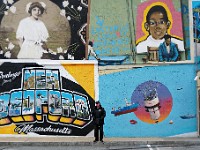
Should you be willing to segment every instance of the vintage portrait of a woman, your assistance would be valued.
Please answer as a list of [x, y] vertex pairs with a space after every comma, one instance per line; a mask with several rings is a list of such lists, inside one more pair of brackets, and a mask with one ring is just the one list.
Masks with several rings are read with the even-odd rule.
[[87, 42], [86, 43], [87, 23], [88, 1], [70, 0], [4, 0], [0, 2], [0, 59], [43, 59], [60, 60], [58, 59], [67, 60], [80, 60], [85, 59], [85, 50]]

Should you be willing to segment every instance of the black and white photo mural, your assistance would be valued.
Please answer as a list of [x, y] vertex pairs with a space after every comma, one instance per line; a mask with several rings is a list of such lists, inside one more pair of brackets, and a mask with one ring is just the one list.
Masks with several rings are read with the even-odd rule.
[[88, 0], [41, 0], [37, 1], [33, 0], [1, 0], [0, 5], [0, 58], [17, 59], [49, 59], [56, 60], [60, 59], [69, 60], [81, 60], [85, 58], [86, 33], [87, 23], [88, 4]]

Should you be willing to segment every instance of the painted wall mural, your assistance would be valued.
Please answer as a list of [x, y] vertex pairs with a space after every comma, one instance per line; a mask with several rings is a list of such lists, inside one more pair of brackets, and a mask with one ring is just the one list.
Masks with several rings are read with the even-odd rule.
[[[99, 65], [109, 65], [132, 64], [145, 64], [163, 62], [175, 62], [179, 61], [184, 63], [186, 60], [190, 60], [190, 48], [188, 41], [188, 37], [189, 33], [188, 26], [183, 19], [187, 15], [188, 5], [188, 1], [182, 0], [173, 0], [175, 1], [163, 0], [160, 1], [156, 0], [148, 0], [142, 1], [138, 0], [130, 1], [115, 1], [114, 3], [106, 0], [101, 1], [106, 4], [106, 7], [96, 6], [95, 0], [91, 2], [90, 29], [90, 38], [94, 43], [94, 49], [100, 58]], [[172, 50], [168, 53], [166, 50], [164, 43], [165, 41], [163, 36], [167, 34], [171, 36], [171, 42], [170, 46]], [[160, 13], [158, 12], [162, 12], [162, 16], [155, 16]], [[159, 51], [159, 47], [162, 43], [163, 45]], [[106, 12], [112, 9], [112, 13]], [[110, 17], [115, 18], [110, 21]], [[107, 14], [109, 14], [109, 18]]]
[[194, 34], [194, 40], [195, 38], [196, 42], [199, 42], [200, 36], [200, 30], [199, 32], [200, 28], [199, 24], [200, 20], [199, 21], [200, 15], [199, 17], [200, 13], [199, 15], [200, 11], [200, 2], [198, 1], [193, 0], [192, 2], [193, 14], [193, 22], [194, 32], [193, 30]]
[[[89, 37], [91, 41], [93, 41], [94, 45], [94, 49], [96, 53], [99, 57], [100, 58], [99, 63], [99, 65], [103, 65], [129, 63], [133, 61], [133, 55], [132, 53], [130, 44], [131, 40], [131, 33], [130, 29], [128, 1], [118, 1], [117, 3], [110, 1], [105, 0], [100, 3], [99, 2], [94, 0], [95, 1], [91, 1], [90, 14], [90, 22]], [[90, 57], [89, 57], [89, 59], [94, 59]], [[112, 12], [109, 11], [112, 10]]]
[[[136, 18], [137, 18], [136, 27], [136, 44], [137, 44], [136, 48], [136, 52], [137, 54], [146, 53], [147, 57], [146, 58], [149, 61], [157, 61], [161, 62], [165, 61], [169, 62], [172, 61], [185, 60], [185, 52], [183, 39], [182, 20], [181, 13], [176, 10], [172, 1], [163, 0], [163, 1], [150, 0], [148, 1], [140, 4], [137, 9], [138, 11]], [[166, 35], [170, 35], [171, 42], [169, 43], [170, 47], [170, 51], [168, 53], [165, 44], [166, 39], [164, 36]], [[179, 58], [179, 54], [180, 56], [182, 51], [184, 55], [184, 56]], [[145, 61], [145, 55], [142, 59]], [[179, 1], [179, 5], [180, 7], [180, 3]], [[175, 45], [176, 43], [177, 47]], [[140, 15], [142, 14], [143, 16]]]
[[[153, 124], [154, 123], [159, 123], [166, 119], [169, 114], [170, 114], [172, 107], [173, 101], [172, 103], [172, 98], [171, 94], [167, 88], [162, 84], [158, 82], [152, 81], [148, 81], [143, 83], [136, 87], [132, 94], [130, 104], [126, 99], [126, 106], [121, 108], [120, 106], [117, 110], [113, 110], [110, 112], [116, 116], [128, 113], [134, 112], [138, 119], [139, 119], [144, 122]], [[129, 121], [134, 123], [136, 123], [132, 120]]]
[[194, 40], [194, 42], [195, 48], [194, 46], [195, 51], [195, 55], [198, 56], [197, 61], [199, 61], [200, 51], [199, 52], [200, 44], [200, 2], [195, 0], [192, 1], [193, 15], [193, 32], [194, 38], [193, 36]]
[[[192, 136], [197, 137], [197, 116], [196, 85], [196, 81], [194, 81], [195, 73], [195, 65], [191, 64], [189, 65], [171, 65], [151, 67], [146, 67], [123, 70], [117, 72], [100, 75], [100, 92], [99, 94], [101, 102], [108, 113], [105, 119], [105, 136], [110, 137], [153, 137]], [[185, 73], [185, 70], [190, 71], [191, 74]]]
[[[90, 133], [93, 129], [91, 112], [94, 106], [95, 93], [95, 83], [97, 80], [95, 65], [92, 63], [84, 64], [70, 63], [58, 63], [53, 65], [49, 64], [33, 63], [5, 63], [1, 64], [0, 69], [0, 134], [20, 134], [51, 135], [78, 136], [85, 136]], [[84, 73], [84, 77], [80, 75]]]
[[76, 60], [80, 60], [85, 58], [86, 33], [87, 24], [88, 0], [44, 0], [40, 1], [26, 0], [2, 0], [0, 3], [0, 20], [1, 24], [0, 37], [1, 41], [0, 46], [0, 58], [16, 59], [21, 59], [25, 58], [30, 59], [34, 58], [37, 59], [51, 59], [56, 60], [63, 59]]
[[171, 94], [166, 86], [158, 82], [152, 81], [148, 81], [139, 85], [134, 91], [131, 98], [133, 104], [134, 103], [138, 102], [140, 105], [140, 107], [138, 109], [138, 111], [135, 111], [136, 116], [141, 120], [148, 123], [158, 123], [163, 121], [163, 120], [167, 118], [171, 111], [172, 110], [173, 102]]

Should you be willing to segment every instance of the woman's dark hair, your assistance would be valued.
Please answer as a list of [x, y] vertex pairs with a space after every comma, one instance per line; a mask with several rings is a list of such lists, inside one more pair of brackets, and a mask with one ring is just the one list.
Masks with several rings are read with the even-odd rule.
[[93, 46], [93, 42], [91, 41], [89, 41], [89, 44], [92, 48]]
[[32, 9], [36, 7], [38, 7], [40, 9], [41, 13], [41, 16], [43, 14], [45, 9], [44, 8], [41, 4], [42, 3], [37, 2], [33, 2], [30, 6], [28, 12], [30, 15], [32, 10]]
[[146, 22], [148, 22], [149, 24], [150, 18], [150, 17], [153, 13], [158, 12], [162, 13], [163, 15], [164, 22], [165, 20], [167, 22], [168, 20], [169, 22], [168, 17], [166, 10], [163, 6], [159, 5], [154, 5], [156, 6], [151, 7], [147, 14], [146, 18]]

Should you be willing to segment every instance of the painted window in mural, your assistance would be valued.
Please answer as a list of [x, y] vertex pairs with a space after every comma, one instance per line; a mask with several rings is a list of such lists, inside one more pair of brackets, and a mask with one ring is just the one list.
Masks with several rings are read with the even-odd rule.
[[19, 59], [51, 59], [56, 60], [60, 59], [71, 60], [80, 60], [85, 58], [86, 31], [87, 23], [88, 0], [44, 0], [40, 1], [26, 0], [2, 0], [0, 3], [0, 21], [1, 25], [0, 32], [0, 58]]
[[[115, 4], [112, 5], [112, 2], [104, 8], [100, 10], [100, 6], [96, 6], [95, 0], [91, 2], [91, 12], [93, 15], [90, 19], [90, 40], [92, 40], [94, 45], [94, 49], [98, 56], [99, 60], [99, 65], [110, 65], [133, 64], [144, 64], [155, 63], [164, 64], [161, 62], [185, 62], [190, 59], [189, 45], [188, 38], [189, 31], [186, 23], [182, 18], [189, 21], [189, 17], [185, 19], [185, 17], [189, 13], [185, 11], [188, 10], [188, 2], [182, 2], [182, 0], [176, 0], [172, 1], [166, 0], [143, 0], [145, 1], [138, 0], [124, 1], [122, 4], [122, 1], [115, 1]], [[106, 11], [113, 9], [112, 14]], [[109, 20], [111, 16], [113, 19]], [[102, 2], [108, 3], [103, 0]], [[115, 6], [114, 10], [112, 6]]]
[[[91, 63], [92, 64], [60, 64], [58, 63], [53, 65], [36, 63], [32, 63], [4, 63], [0, 65], [0, 134], [27, 134], [44, 135], [85, 136], [93, 130], [93, 126], [91, 112], [94, 107], [95, 97], [95, 86], [96, 74], [94, 77], [95, 71], [95, 65]], [[84, 76], [83, 78], [80, 73], [80, 68], [85, 69], [81, 72]], [[84, 79], [86, 80], [78, 80], [80, 79]]]

